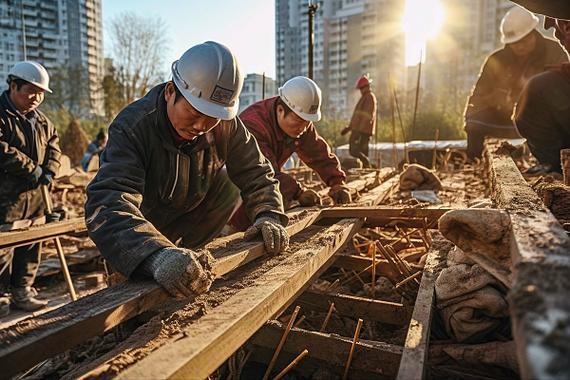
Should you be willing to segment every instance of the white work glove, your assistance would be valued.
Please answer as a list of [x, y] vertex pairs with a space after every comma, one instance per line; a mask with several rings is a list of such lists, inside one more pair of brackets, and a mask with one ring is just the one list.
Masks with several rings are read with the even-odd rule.
[[213, 260], [208, 251], [195, 252], [188, 249], [180, 248], [171, 247], [164, 248], [150, 256], [143, 262], [142, 267], [144, 273], [151, 276], [172, 295], [178, 298], [185, 298], [200, 294], [208, 291], [213, 281], [213, 274], [209, 271]]
[[289, 236], [286, 230], [277, 219], [271, 216], [263, 216], [258, 218], [257, 218], [253, 225], [246, 230], [244, 234], [244, 240], [250, 240], [256, 237], [261, 231], [261, 233], [267, 252], [271, 254], [278, 254], [285, 250], [289, 244]]

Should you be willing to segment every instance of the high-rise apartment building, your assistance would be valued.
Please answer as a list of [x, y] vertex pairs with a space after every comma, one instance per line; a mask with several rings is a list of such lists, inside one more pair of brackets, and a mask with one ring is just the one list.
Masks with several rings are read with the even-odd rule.
[[[381, 106], [389, 104], [389, 77], [398, 86], [402, 86], [404, 79], [404, 42], [401, 20], [404, 1], [398, 0], [331, 0], [320, 3], [314, 22], [314, 79], [323, 91], [323, 104], [325, 115], [337, 117], [349, 117], [360, 95], [355, 88], [355, 83], [360, 76], [368, 72], [374, 80], [374, 90], [379, 98]], [[308, 31], [307, 0], [276, 0], [276, 72], [278, 85], [296, 75], [308, 75]]]
[[5, 80], [12, 66], [17, 62], [25, 59], [37, 61], [44, 65], [52, 77], [61, 74], [69, 86], [67, 89], [57, 88], [58, 83], [54, 82], [52, 86], [54, 91], [67, 92], [67, 97], [72, 101], [81, 91], [86, 94], [88, 103], [86, 112], [101, 114], [103, 106], [103, 96], [100, 85], [104, 70], [102, 32], [102, 17], [101, 0], [1, 0], [0, 8], [0, 88], [6, 88]]
[[239, 113], [249, 106], [264, 99], [275, 96], [277, 93], [277, 88], [275, 80], [260, 74], [253, 73], [251, 74], [247, 74], [244, 80], [243, 88], [239, 98]]

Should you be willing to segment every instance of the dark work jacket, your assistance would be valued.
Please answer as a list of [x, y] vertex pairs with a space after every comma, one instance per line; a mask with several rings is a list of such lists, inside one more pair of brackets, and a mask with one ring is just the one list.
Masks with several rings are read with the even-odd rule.
[[172, 126], [167, 116], [164, 88], [164, 83], [152, 89], [146, 96], [123, 109], [110, 125], [108, 142], [100, 157], [100, 168], [96, 176], [87, 188], [86, 219], [89, 235], [112, 267], [128, 277], [145, 258], [163, 248], [173, 246], [177, 237], [168, 234], [174, 228], [173, 224], [200, 204], [207, 194], [214, 178], [226, 164], [228, 176], [239, 188], [249, 216], [254, 220], [256, 215], [262, 212], [276, 212], [286, 225], [287, 219], [283, 212], [282, 200], [270, 165], [260, 152], [256, 142], [238, 118], [222, 122], [209, 132], [182, 146], [176, 146], [171, 132]]
[[368, 88], [368, 91], [364, 92], [356, 105], [351, 118], [349, 126], [351, 131], [355, 131], [370, 136], [374, 135], [376, 126], [377, 98]]
[[332, 152], [325, 140], [320, 136], [312, 123], [302, 135], [296, 139], [290, 138], [282, 131], [277, 122], [276, 113], [276, 101], [278, 97], [272, 97], [249, 106], [240, 114], [240, 118], [248, 129], [255, 137], [264, 155], [271, 163], [276, 173], [276, 177], [280, 183], [280, 189], [286, 204], [295, 199], [301, 189], [300, 184], [291, 176], [282, 172], [281, 168], [291, 155], [296, 152], [301, 160], [311, 168], [316, 171], [323, 181], [329, 186], [342, 183], [346, 177], [340, 166], [338, 159]]
[[544, 37], [539, 33], [534, 31], [537, 37], [537, 46], [526, 61], [521, 63], [508, 46], [496, 51], [488, 57], [483, 65], [478, 79], [468, 100], [465, 112], [465, 119], [477, 118], [476, 114], [484, 110], [492, 109], [501, 118], [495, 122], [510, 123], [512, 113], [516, 102], [526, 82], [532, 77], [546, 70], [548, 65], [557, 64], [569, 61], [564, 49], [556, 41]]
[[9, 99], [9, 92], [5, 91], [0, 97], [0, 223], [9, 223], [20, 219], [41, 216], [38, 214], [32, 215], [27, 212], [27, 203], [42, 204], [42, 198], [37, 184], [30, 180], [30, 175], [38, 165], [55, 175], [59, 171], [61, 151], [59, 147], [59, 139], [55, 127], [42, 112], [35, 110], [25, 117], [16, 110]]

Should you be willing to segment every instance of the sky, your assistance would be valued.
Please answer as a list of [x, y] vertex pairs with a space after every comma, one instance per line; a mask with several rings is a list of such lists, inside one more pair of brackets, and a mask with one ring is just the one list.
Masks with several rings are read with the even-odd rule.
[[109, 55], [111, 44], [107, 31], [107, 25], [111, 19], [125, 11], [131, 11], [143, 16], [160, 17], [165, 23], [170, 43], [164, 48], [165, 62], [164, 72], [170, 72], [170, 64], [176, 60], [190, 47], [209, 40], [217, 41], [229, 47], [237, 57], [244, 74], [265, 72], [267, 76], [275, 78], [274, 1], [265, 0], [102, 0], [104, 44], [105, 56]]

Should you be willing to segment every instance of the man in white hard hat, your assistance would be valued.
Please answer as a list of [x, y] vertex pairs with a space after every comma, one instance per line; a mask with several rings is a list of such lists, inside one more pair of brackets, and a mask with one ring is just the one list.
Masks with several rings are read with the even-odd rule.
[[[297, 201], [303, 206], [312, 206], [321, 204], [321, 198], [316, 191], [304, 187], [292, 176], [281, 171], [282, 167], [294, 152], [308, 166], [317, 172], [325, 184], [330, 187], [329, 194], [335, 203], [343, 204], [351, 201], [350, 193], [345, 184], [346, 174], [341, 170], [339, 160], [332, 152], [328, 144], [318, 133], [313, 123], [321, 120], [321, 91], [317, 84], [308, 77], [298, 76], [287, 81], [283, 86], [278, 89], [278, 96], [260, 101], [246, 108], [240, 115], [240, 119], [256, 139], [262, 152], [271, 163], [279, 181], [280, 189], [287, 209], [293, 201]], [[240, 230], [244, 229], [250, 222], [242, 207], [237, 211], [231, 221], [231, 225]]]
[[[563, 64], [549, 66], [549, 70], [530, 79], [521, 94], [515, 113], [515, 123], [520, 134], [527, 139], [530, 150], [540, 163], [528, 169], [526, 174], [533, 175], [539, 175], [551, 172], [562, 173], [560, 154], [560, 149], [570, 149], [570, 63], [561, 63]], [[555, 31], [555, 36], [566, 50], [570, 52], [570, 20], [547, 18], [545, 22], [545, 28], [553, 27]]]
[[[44, 92], [50, 92], [48, 73], [42, 65], [33, 61], [24, 61], [17, 64], [10, 70], [7, 81], [10, 87], [0, 95], [0, 224], [7, 224], [24, 219], [34, 219], [44, 216], [45, 210], [39, 185], [50, 185], [60, 166], [59, 160], [61, 153], [59, 146], [59, 138], [53, 125], [44, 114], [37, 109], [44, 99]], [[37, 292], [32, 288], [40, 261], [41, 242], [0, 252], [0, 317], [9, 313], [9, 307], [32, 311], [43, 308], [48, 302], [36, 298]], [[11, 289], [11, 299], [1, 295]], [[50, 214], [48, 220], [60, 219], [54, 214]]]
[[537, 17], [523, 8], [516, 6], [507, 12], [501, 23], [501, 41], [505, 44], [503, 48], [491, 54], [484, 63], [478, 80], [468, 100], [465, 112], [465, 127], [468, 137], [468, 157], [473, 158], [481, 157], [485, 136], [513, 138], [520, 137], [511, 119], [513, 112], [514, 106], [525, 83], [533, 76], [544, 71], [547, 65], [560, 63], [568, 60], [567, 55], [557, 42], [544, 37], [535, 29], [539, 21]]
[[351, 118], [349, 126], [342, 130], [341, 134], [343, 135], [351, 131], [349, 142], [349, 151], [350, 155], [360, 160], [365, 168], [371, 168], [370, 162], [368, 157], [370, 136], [374, 135], [376, 124], [377, 100], [375, 94], [371, 91], [370, 86], [372, 80], [367, 74], [360, 77], [357, 82], [355, 87], [360, 91], [361, 97], [356, 105]]
[[158, 85], [143, 97], [123, 109], [110, 125], [108, 142], [100, 157], [100, 169], [88, 187], [85, 214], [89, 235], [112, 268], [127, 277], [152, 277], [173, 296], [186, 297], [207, 291], [213, 280], [209, 265], [211, 257], [204, 251], [195, 251], [219, 234], [231, 215], [240, 192], [253, 225], [246, 234], [249, 238], [261, 234], [268, 252], [279, 253], [288, 246], [288, 236], [284, 227], [287, 223], [276, 179], [269, 163], [260, 152], [255, 140], [236, 116], [243, 79], [237, 60], [228, 48], [218, 43], [209, 41], [190, 48], [172, 66], [172, 81]]

